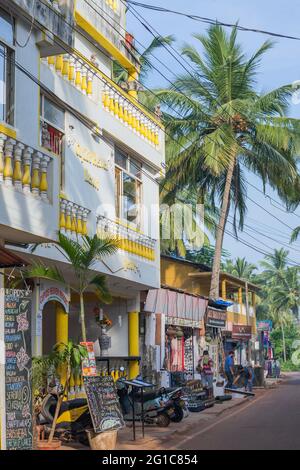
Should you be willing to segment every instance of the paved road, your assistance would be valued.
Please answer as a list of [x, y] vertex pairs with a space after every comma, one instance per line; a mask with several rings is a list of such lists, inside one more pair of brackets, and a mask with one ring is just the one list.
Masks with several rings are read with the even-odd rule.
[[176, 448], [190, 450], [234, 450], [263, 449], [270, 450], [281, 449], [300, 450], [300, 373], [289, 375], [288, 379], [277, 388], [268, 392], [250, 404], [236, 409], [232, 414], [221, 418], [214, 423], [209, 425], [200, 433], [196, 433], [188, 440], [186, 439]]

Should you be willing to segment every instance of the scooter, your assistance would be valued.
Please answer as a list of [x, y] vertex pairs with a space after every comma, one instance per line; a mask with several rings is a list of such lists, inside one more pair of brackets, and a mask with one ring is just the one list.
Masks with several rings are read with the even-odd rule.
[[[63, 401], [61, 407], [56, 425], [55, 436], [64, 442], [77, 441], [85, 445], [88, 445], [88, 440], [86, 430], [92, 428], [92, 423], [90, 414], [86, 399], [79, 398], [70, 400]], [[37, 419], [37, 424], [43, 427], [46, 435], [50, 433], [51, 427], [53, 422], [56, 406], [58, 399], [58, 394], [53, 394], [49, 393], [44, 399], [42, 403], [40, 412]]]
[[[182, 420], [184, 416], [183, 407], [185, 403], [181, 399], [182, 392], [181, 388], [169, 390], [163, 388], [158, 391], [150, 392], [145, 392], [142, 394], [133, 389], [129, 394], [129, 388], [121, 378], [116, 382], [119, 399], [125, 421], [133, 421], [133, 411], [136, 420], [142, 420], [143, 417], [146, 424], [155, 424], [161, 427], [168, 427], [171, 421], [178, 422]], [[144, 410], [142, 410], [142, 399], [144, 402]]]

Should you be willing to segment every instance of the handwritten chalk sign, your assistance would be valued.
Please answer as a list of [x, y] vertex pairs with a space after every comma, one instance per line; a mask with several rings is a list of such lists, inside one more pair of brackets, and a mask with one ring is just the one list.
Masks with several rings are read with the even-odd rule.
[[122, 413], [121, 411], [116, 389], [112, 376], [99, 377], [101, 376], [94, 377], [90, 376], [91, 377], [84, 377], [84, 384], [89, 408], [95, 433], [99, 433], [111, 430], [119, 429], [125, 426]]
[[31, 365], [31, 292], [21, 290], [5, 289], [4, 318], [5, 350], [5, 378], [6, 400], [6, 446], [8, 450], [25, 450], [32, 449], [33, 443], [32, 408]]

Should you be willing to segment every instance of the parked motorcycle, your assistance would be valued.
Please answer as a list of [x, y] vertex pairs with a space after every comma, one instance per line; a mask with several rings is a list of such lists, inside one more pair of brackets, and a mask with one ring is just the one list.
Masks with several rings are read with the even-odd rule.
[[[77, 441], [85, 445], [88, 445], [88, 440], [86, 430], [92, 428], [92, 423], [90, 414], [86, 399], [75, 399], [63, 401], [61, 407], [57, 421], [55, 433], [55, 436], [64, 442], [69, 442], [73, 440]], [[53, 422], [56, 406], [58, 399], [58, 394], [49, 394], [44, 399], [41, 406], [41, 411], [37, 419], [37, 424], [44, 427], [46, 435], [50, 434], [50, 430]]]
[[[133, 421], [133, 405], [134, 407], [135, 420], [142, 420], [143, 414], [145, 423], [150, 424], [155, 424], [161, 427], [168, 427], [171, 421], [175, 422], [179, 422], [184, 418], [183, 406], [185, 405], [183, 400], [181, 400], [182, 390], [181, 388], [173, 389], [167, 389], [161, 388], [159, 391], [139, 393], [133, 388], [131, 392], [129, 392], [129, 388], [122, 378], [117, 381], [117, 389], [121, 407], [125, 420], [129, 421]], [[144, 411], [142, 411], [142, 400], [144, 400]]]

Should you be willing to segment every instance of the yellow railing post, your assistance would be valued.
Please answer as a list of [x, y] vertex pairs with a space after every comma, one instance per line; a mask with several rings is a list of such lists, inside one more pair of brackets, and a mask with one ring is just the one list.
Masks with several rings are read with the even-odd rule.
[[226, 284], [226, 280], [222, 280], [222, 296], [223, 300], [226, 300], [227, 299]]

